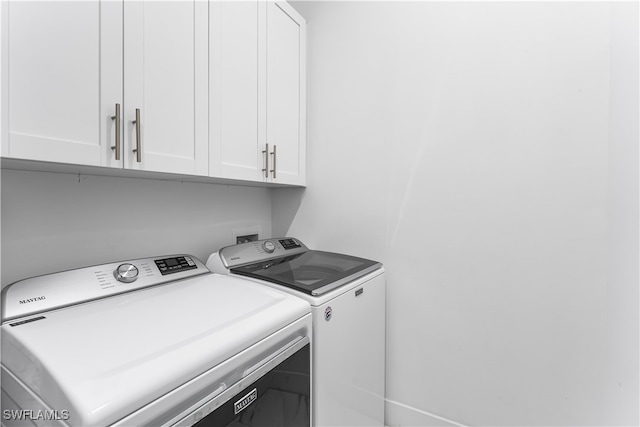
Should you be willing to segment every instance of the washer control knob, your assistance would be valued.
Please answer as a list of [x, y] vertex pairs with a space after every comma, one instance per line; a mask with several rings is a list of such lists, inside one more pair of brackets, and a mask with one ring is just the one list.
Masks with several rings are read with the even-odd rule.
[[275, 249], [276, 248], [274, 243], [271, 241], [265, 241], [263, 244], [263, 249], [268, 253], [273, 253]]
[[116, 270], [114, 270], [114, 276], [119, 282], [128, 283], [134, 282], [138, 277], [139, 272], [138, 268], [134, 265], [129, 263], [125, 263], [118, 266]]

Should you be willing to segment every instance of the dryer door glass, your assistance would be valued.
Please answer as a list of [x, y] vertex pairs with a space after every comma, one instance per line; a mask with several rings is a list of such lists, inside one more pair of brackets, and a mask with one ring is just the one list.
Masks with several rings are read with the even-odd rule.
[[309, 427], [311, 422], [310, 394], [311, 390], [310, 375], [310, 347], [309, 343], [254, 382], [249, 384], [223, 404], [193, 425], [199, 427], [229, 427], [254, 426]]
[[376, 261], [335, 253], [319, 251], [308, 251], [304, 253], [230, 269], [232, 273], [275, 283], [299, 290], [312, 295], [317, 295], [323, 293], [366, 274], [378, 268], [380, 264]]

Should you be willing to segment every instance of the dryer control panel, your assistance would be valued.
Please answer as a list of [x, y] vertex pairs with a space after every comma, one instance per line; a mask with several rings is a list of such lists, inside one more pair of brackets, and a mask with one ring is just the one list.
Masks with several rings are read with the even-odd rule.
[[211, 273], [204, 264], [194, 256], [181, 254], [151, 258], [146, 258], [124, 261], [65, 271], [22, 280], [9, 285], [3, 289], [1, 297], [2, 311], [2, 322], [107, 297], [144, 288], [168, 283], [194, 276]]
[[187, 256], [182, 256], [178, 257], [173, 257], [155, 260], [155, 263], [159, 270], [162, 275], [172, 274], [184, 271], [198, 268], [195, 262], [191, 257]]

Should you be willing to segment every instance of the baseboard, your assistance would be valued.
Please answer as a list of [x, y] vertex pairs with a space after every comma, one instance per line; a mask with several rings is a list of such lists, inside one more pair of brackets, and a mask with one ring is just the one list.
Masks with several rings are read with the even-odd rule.
[[448, 419], [444, 417], [421, 410], [386, 398], [385, 403], [385, 425], [389, 427], [463, 427], [467, 427], [462, 424]]

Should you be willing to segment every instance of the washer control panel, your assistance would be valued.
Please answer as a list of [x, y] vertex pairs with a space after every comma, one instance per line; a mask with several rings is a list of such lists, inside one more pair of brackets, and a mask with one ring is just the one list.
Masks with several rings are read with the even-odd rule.
[[268, 253], [272, 253], [274, 252], [276, 248], [275, 244], [271, 240], [267, 240], [262, 245], [264, 250]]
[[289, 238], [284, 238], [286, 239], [282, 239], [278, 240], [282, 247], [287, 251], [294, 249], [301, 248], [301, 244], [295, 239]]
[[2, 322], [30, 315], [116, 295], [158, 285], [165, 284], [194, 276], [211, 273], [204, 264], [192, 255], [172, 255], [155, 258], [145, 258], [100, 265], [55, 273], [22, 280], [9, 285], [2, 290]]
[[283, 237], [251, 242], [230, 246], [220, 249], [218, 253], [225, 267], [230, 268], [252, 263], [259, 262], [295, 254], [305, 252], [309, 249], [297, 239], [288, 237]]

